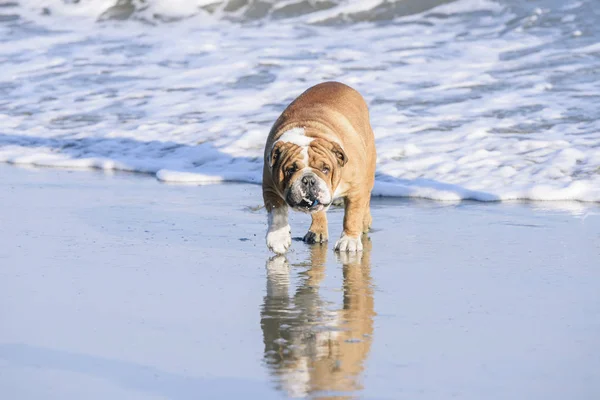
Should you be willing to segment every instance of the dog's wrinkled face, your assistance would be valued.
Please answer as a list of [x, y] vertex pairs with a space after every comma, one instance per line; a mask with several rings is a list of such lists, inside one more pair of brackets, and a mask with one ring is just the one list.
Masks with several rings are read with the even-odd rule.
[[340, 182], [342, 167], [347, 163], [347, 157], [340, 145], [320, 138], [314, 139], [306, 137], [304, 142], [279, 140], [274, 145], [270, 155], [270, 164], [274, 183], [289, 206], [298, 211], [310, 213], [327, 209], [331, 204], [335, 190]]

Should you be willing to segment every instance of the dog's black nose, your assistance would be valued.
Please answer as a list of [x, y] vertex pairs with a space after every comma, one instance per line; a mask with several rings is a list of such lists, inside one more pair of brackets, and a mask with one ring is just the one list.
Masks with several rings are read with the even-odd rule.
[[314, 176], [304, 176], [302, 179], [302, 183], [306, 186], [311, 187], [315, 185], [316, 184], [316, 180]]

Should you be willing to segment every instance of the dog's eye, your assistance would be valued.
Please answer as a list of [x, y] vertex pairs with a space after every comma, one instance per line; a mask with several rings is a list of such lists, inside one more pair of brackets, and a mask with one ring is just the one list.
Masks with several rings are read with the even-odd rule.
[[326, 175], [330, 172], [330, 170], [328, 166], [322, 166], [324, 167], [320, 170]]
[[296, 170], [296, 168], [297, 167], [293, 166], [291, 167], [286, 170], [286, 174], [288, 177], [292, 175], [293, 175]]

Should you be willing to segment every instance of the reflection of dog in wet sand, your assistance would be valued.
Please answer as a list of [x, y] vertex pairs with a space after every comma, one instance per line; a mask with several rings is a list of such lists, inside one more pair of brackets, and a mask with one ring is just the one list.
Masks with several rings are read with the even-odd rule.
[[360, 375], [369, 352], [373, 327], [374, 305], [370, 274], [370, 242], [366, 238], [363, 254], [340, 253], [340, 260], [343, 264], [343, 308], [336, 311], [328, 309], [327, 304], [319, 297], [319, 284], [324, 277], [327, 248], [321, 244], [311, 248], [311, 266], [305, 273], [305, 278], [293, 295], [289, 294], [289, 264], [283, 255], [274, 257], [267, 262], [267, 293], [261, 314], [261, 323], [265, 345], [265, 359], [270, 371], [278, 383], [278, 387], [293, 397], [318, 396], [320, 392], [342, 392], [346, 395], [361, 388]]
[[291, 244], [291, 235], [288, 220], [288, 207], [311, 214], [313, 222], [303, 240], [308, 243], [322, 243], [328, 240], [328, 232], [326, 212], [335, 198], [344, 198], [345, 210], [342, 235], [335, 245], [335, 250], [354, 252], [362, 250], [361, 234], [368, 231], [371, 225], [370, 196], [374, 181], [376, 155], [373, 132], [370, 125], [368, 107], [361, 95], [352, 88], [338, 82], [326, 82], [308, 89], [288, 106], [274, 124], [267, 139], [263, 173], [263, 194], [269, 225], [266, 239], [268, 248], [279, 254], [285, 253]]

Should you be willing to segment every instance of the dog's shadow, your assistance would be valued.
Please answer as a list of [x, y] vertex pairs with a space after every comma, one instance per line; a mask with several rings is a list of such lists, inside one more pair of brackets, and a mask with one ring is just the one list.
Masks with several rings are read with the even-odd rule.
[[[327, 245], [311, 245], [309, 260], [291, 266], [308, 268], [299, 274], [300, 282], [296, 285], [292, 285], [293, 278], [290, 274], [290, 264], [285, 256], [274, 256], [267, 261], [267, 291], [261, 313], [261, 324], [264, 341], [264, 361], [277, 387], [288, 396], [303, 397], [325, 392], [344, 393], [355, 392], [362, 389], [361, 374], [370, 350], [373, 331], [374, 304], [370, 268], [371, 241], [365, 238], [363, 253], [353, 254], [345, 253], [337, 254], [337, 261], [343, 265], [342, 308], [335, 309], [319, 295], [320, 286], [325, 276], [327, 254], [331, 251]], [[296, 286], [294, 292], [290, 293], [291, 286]]]

